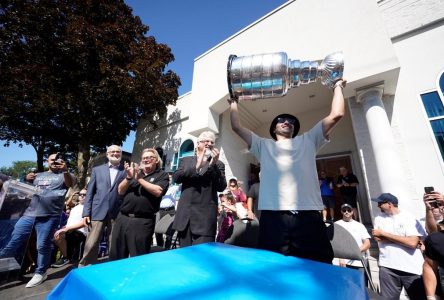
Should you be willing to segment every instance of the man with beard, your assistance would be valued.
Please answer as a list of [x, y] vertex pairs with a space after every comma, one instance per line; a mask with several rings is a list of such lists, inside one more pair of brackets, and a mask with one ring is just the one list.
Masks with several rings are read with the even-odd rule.
[[218, 199], [217, 192], [223, 192], [227, 185], [225, 175], [225, 167], [223, 163], [219, 161], [219, 150], [214, 148], [215, 136], [213, 132], [209, 131], [205, 131], [200, 134], [197, 140], [196, 156], [185, 157], [180, 160], [179, 166], [173, 175], [174, 182], [182, 185], [182, 191], [173, 225], [173, 229], [178, 231], [178, 235], [181, 247], [211, 242], [215, 241], [217, 225], [217, 221]]
[[29, 206], [23, 215], [16, 224], [10, 241], [0, 252], [0, 258], [11, 257], [17, 254], [16, 251], [23, 246], [28, 240], [34, 228], [37, 236], [37, 266], [34, 275], [25, 287], [30, 288], [41, 284], [47, 277], [46, 271], [50, 263], [51, 257], [52, 238], [60, 222], [60, 216], [64, 206], [66, 190], [75, 184], [75, 177], [69, 173], [65, 162], [59, 154], [53, 154], [48, 157], [48, 165], [49, 169], [47, 172], [37, 173], [32, 172], [26, 175], [26, 180], [32, 183], [39, 188], [39, 192], [34, 195]]
[[261, 173], [261, 181], [259, 193], [260, 198], [259, 207], [261, 214], [259, 238], [259, 248], [297, 257], [306, 258], [331, 264], [333, 257], [333, 252], [320, 211], [323, 207], [316, 168], [316, 154], [321, 147], [328, 142], [331, 131], [345, 114], [343, 91], [346, 82], [340, 78], [333, 87], [333, 97], [330, 112], [312, 128], [300, 136], [297, 136], [300, 128], [299, 119], [290, 114], [282, 114], [275, 117], [271, 123], [269, 130], [270, 135], [273, 139], [260, 137], [241, 125], [237, 99], [229, 99], [231, 125], [234, 132], [246, 143], [249, 150], [260, 161]]
[[111, 242], [111, 247], [109, 259], [114, 260], [146, 254], [150, 252], [151, 245], [155, 224], [155, 215], [159, 210], [161, 199], [168, 189], [169, 181], [168, 173], [162, 170], [162, 161], [157, 151], [151, 147], [142, 151], [140, 166], [134, 163], [129, 164], [125, 163], [126, 178], [120, 184], [118, 188], [118, 194], [124, 196], [120, 211], [114, 226]]
[[93, 168], [90, 181], [87, 188], [87, 193], [84, 205], [83, 214], [83, 218], [85, 226], [89, 226], [89, 233], [86, 240], [83, 256], [79, 263], [79, 268], [87, 265], [96, 263], [97, 261], [99, 243], [102, 237], [105, 227], [107, 228], [108, 242], [112, 231], [113, 222], [117, 215], [119, 207], [119, 196], [117, 192], [117, 188], [126, 175], [123, 168], [120, 164], [122, 153], [121, 146], [113, 145], [107, 148], [108, 163]]

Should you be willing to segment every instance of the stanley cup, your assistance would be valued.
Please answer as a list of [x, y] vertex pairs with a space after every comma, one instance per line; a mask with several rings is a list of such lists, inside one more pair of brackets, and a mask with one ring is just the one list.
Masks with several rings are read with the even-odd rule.
[[274, 97], [284, 96], [290, 88], [297, 87], [302, 84], [308, 84], [314, 82], [319, 78], [323, 85], [333, 88], [336, 81], [342, 78], [344, 67], [343, 56], [342, 52], [336, 52], [329, 55], [322, 61], [310, 61], [290, 60], [284, 52], [272, 53], [238, 57], [235, 55], [230, 55], [227, 67], [227, 74], [228, 86], [231, 98], [236, 98], [240, 100], [253, 100]]

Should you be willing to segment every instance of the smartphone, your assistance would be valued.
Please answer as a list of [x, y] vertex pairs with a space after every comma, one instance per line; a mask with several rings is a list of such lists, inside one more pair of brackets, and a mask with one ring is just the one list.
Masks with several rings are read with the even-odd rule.
[[424, 190], [426, 194], [430, 194], [434, 192], [434, 187], [430, 186], [426, 187], [424, 187]]

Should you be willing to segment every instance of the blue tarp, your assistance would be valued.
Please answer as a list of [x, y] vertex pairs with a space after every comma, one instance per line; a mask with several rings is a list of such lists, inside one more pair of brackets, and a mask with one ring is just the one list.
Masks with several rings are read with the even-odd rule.
[[145, 255], [72, 270], [49, 294], [48, 299], [171, 299], [180, 297], [184, 299], [306, 299], [368, 299], [362, 274], [357, 271], [294, 257], [290, 257], [271, 252], [216, 243], [208, 243], [179, 249]]

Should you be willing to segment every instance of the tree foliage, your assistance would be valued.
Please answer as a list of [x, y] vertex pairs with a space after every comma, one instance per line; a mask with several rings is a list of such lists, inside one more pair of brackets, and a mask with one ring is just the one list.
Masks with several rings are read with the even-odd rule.
[[[0, 101], [0, 138], [9, 142], [22, 142], [32, 145], [37, 151], [39, 168], [43, 167], [43, 155], [56, 149], [68, 152], [78, 152], [79, 160], [89, 160], [89, 150], [103, 150], [107, 144], [121, 144], [131, 130], [135, 130], [140, 118], [153, 120], [165, 114], [167, 105], [175, 103], [180, 80], [174, 72], [164, 69], [174, 58], [168, 45], [157, 43], [154, 37], [147, 35], [148, 29], [123, 1], [89, 0], [0, 0]], [[80, 169], [87, 164], [79, 162]]]
[[32, 161], [15, 161], [12, 163], [12, 167], [1, 167], [0, 169], [0, 173], [10, 176], [13, 178], [19, 178], [30, 172], [32, 169], [37, 167], [36, 162]]

